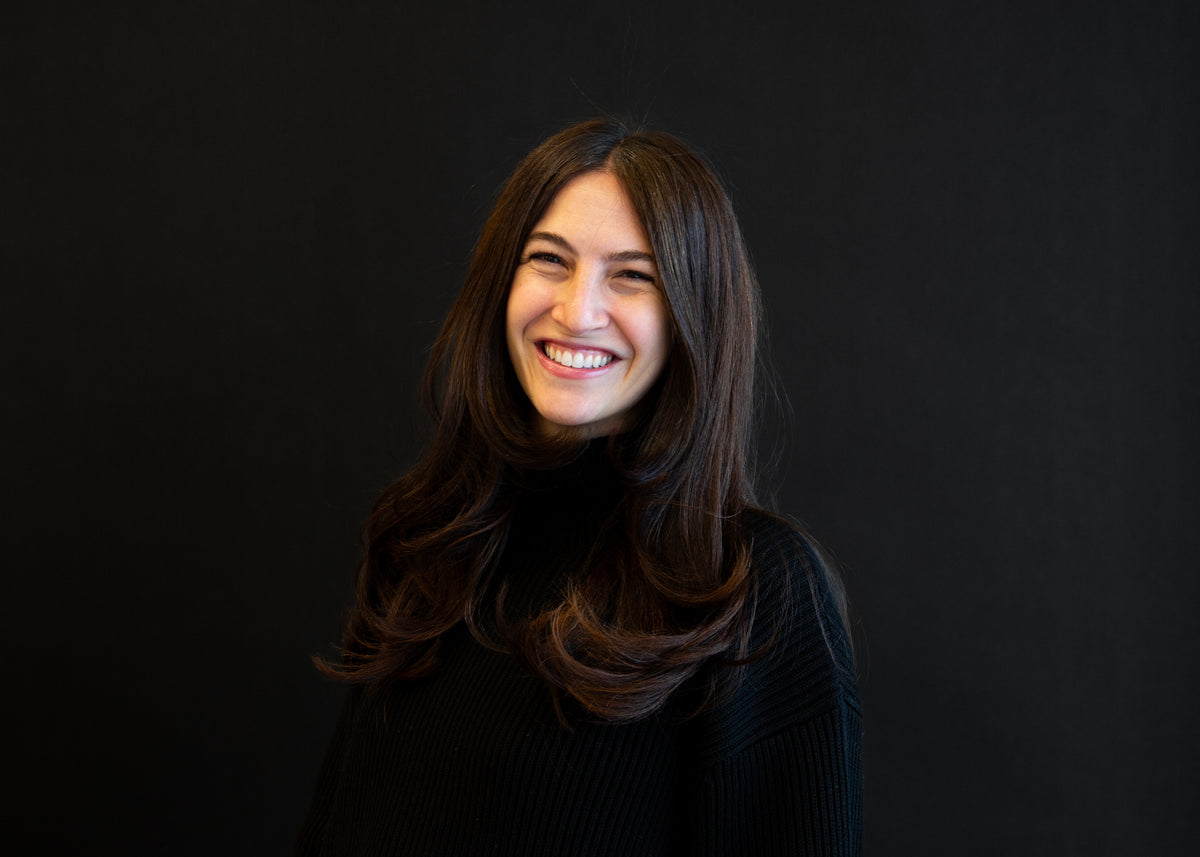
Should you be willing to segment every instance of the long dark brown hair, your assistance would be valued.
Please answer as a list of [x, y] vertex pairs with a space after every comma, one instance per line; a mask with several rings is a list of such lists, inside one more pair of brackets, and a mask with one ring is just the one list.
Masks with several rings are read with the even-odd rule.
[[478, 614], [508, 533], [522, 472], [567, 461], [581, 445], [569, 437], [545, 440], [530, 430], [529, 405], [511, 366], [504, 333], [506, 299], [528, 235], [558, 191], [575, 176], [607, 170], [621, 182], [647, 231], [669, 313], [672, 350], [634, 425], [607, 443], [626, 489], [612, 541], [602, 553], [606, 569], [581, 569], [563, 598], [532, 619], [510, 627], [504, 644], [560, 695], [566, 693], [591, 714], [610, 720], [633, 720], [660, 709], [670, 695], [714, 658], [734, 662], [746, 657], [756, 590], [741, 513], [754, 504], [749, 471], [759, 312], [758, 288], [729, 198], [710, 167], [672, 135], [632, 130], [616, 120], [595, 120], [571, 127], [540, 144], [509, 178], [482, 232], [467, 278], [440, 332], [427, 367], [423, 391], [436, 425], [432, 440], [422, 459], [381, 494], [364, 528], [365, 550], [340, 664], [317, 663], [328, 674], [353, 682], [419, 677], [436, 667], [441, 636], [462, 620], [486, 643]]

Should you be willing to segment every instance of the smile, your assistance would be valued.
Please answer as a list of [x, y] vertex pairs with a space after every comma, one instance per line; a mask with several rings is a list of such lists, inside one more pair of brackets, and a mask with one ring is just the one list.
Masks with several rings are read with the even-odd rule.
[[600, 368], [606, 366], [615, 359], [613, 354], [591, 350], [575, 350], [565, 349], [548, 342], [542, 342], [541, 349], [546, 356], [555, 362], [565, 367], [576, 368]]

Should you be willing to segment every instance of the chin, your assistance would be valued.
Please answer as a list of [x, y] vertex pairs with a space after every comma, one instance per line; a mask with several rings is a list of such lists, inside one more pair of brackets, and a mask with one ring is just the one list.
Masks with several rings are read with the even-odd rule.
[[539, 411], [539, 427], [542, 432], [548, 434], [558, 433], [589, 438], [602, 435], [617, 433], [621, 427], [621, 420], [614, 416], [602, 417], [583, 416], [576, 414], [556, 414]]

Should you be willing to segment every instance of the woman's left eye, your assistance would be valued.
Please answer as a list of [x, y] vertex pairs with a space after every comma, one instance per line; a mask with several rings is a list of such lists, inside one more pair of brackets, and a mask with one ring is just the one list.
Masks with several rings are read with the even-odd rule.
[[618, 276], [625, 279], [630, 279], [645, 282], [651, 284], [655, 283], [655, 278], [651, 275], [643, 271], [635, 270], [626, 270], [621, 272]]

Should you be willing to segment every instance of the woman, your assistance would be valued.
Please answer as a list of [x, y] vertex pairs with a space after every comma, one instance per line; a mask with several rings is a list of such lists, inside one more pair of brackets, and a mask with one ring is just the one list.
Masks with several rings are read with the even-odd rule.
[[366, 550], [340, 664], [321, 668], [352, 686], [298, 848], [303, 854], [853, 854], [860, 849], [859, 709], [839, 589], [809, 540], [788, 523], [755, 507], [748, 471], [758, 306], [756, 286], [729, 199], [705, 163], [675, 138], [595, 120], [566, 130], [534, 149], [510, 178], [482, 233], [468, 277], [435, 345], [424, 384], [437, 429], [425, 457], [381, 495], [365, 528]]

